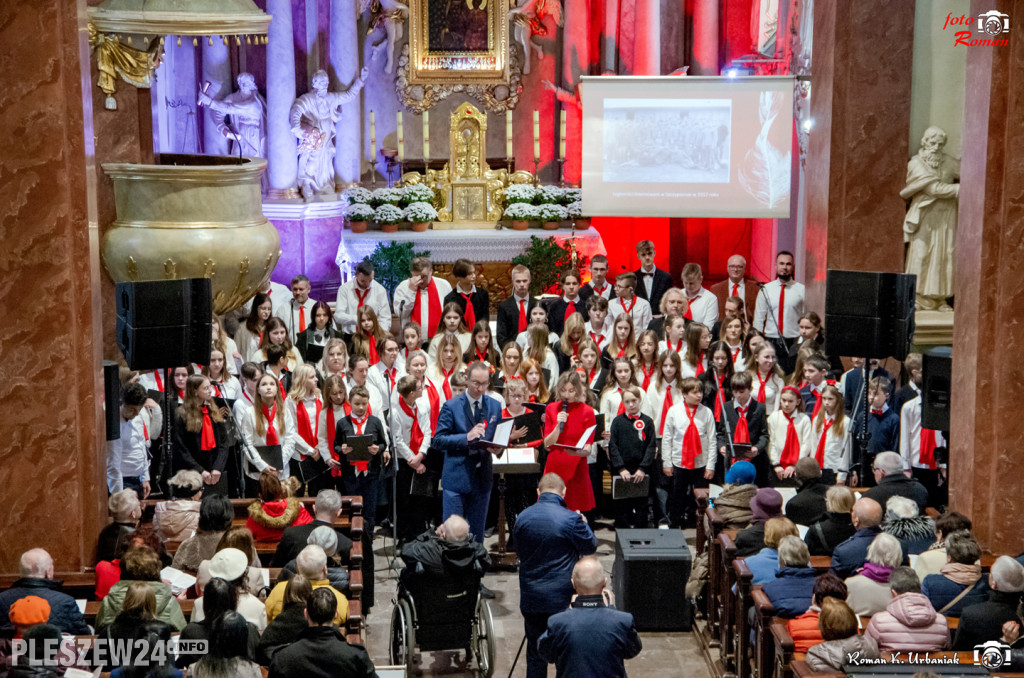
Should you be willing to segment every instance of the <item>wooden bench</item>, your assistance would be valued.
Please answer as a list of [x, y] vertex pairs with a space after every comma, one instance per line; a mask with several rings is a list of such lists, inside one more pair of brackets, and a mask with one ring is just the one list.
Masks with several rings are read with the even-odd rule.
[[[361, 515], [363, 508], [361, 496], [342, 495], [342, 506], [343, 514]], [[235, 517], [244, 519], [248, 517], [248, 506], [256, 499], [252, 498], [230, 498]], [[142, 502], [143, 512], [143, 522], [151, 521], [157, 504], [164, 500], [147, 499]], [[312, 515], [315, 497], [299, 497], [302, 503]]]

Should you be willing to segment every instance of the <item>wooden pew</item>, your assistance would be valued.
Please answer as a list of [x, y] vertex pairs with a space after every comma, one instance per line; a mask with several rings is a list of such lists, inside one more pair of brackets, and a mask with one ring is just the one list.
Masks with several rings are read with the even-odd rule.
[[709, 492], [707, 488], [693, 488], [694, 495], [697, 507], [696, 512], [696, 536], [695, 545], [697, 556], [702, 553], [708, 548], [707, 537], [707, 530], [705, 524], [705, 515], [709, 505]]
[[[97, 617], [102, 601], [88, 601], [86, 604], [85, 619], [87, 623], [95, 627]], [[187, 599], [178, 601], [186, 621], [190, 618], [196, 601], [192, 599]]]
[[750, 628], [748, 612], [752, 606], [753, 575], [744, 559], [736, 559], [733, 564], [734, 574], [737, 590], [734, 596], [734, 651], [737, 678], [750, 678], [752, 671], [750, 655]]
[[[90, 569], [83, 572], [54, 573], [54, 579], [63, 582], [62, 591], [77, 599], [90, 599], [94, 598], [96, 582], [94, 569]], [[12, 587], [16, 581], [23, 577], [19, 574], [0, 575], [0, 590], [6, 590]]]
[[[361, 515], [363, 509], [362, 498], [358, 496], [342, 495], [342, 502], [343, 514]], [[248, 515], [248, 506], [256, 499], [252, 498], [231, 498], [231, 503], [234, 510], [235, 517], [245, 519]], [[142, 502], [143, 512], [143, 522], [151, 521], [157, 503], [164, 500], [147, 499]], [[300, 500], [312, 515], [315, 497], [301, 497]]]
[[719, 621], [719, 653], [725, 674], [735, 672], [736, 659], [734, 638], [735, 626], [734, 616], [735, 612], [734, 595], [732, 589], [736, 579], [734, 572], [734, 562], [736, 558], [736, 548], [731, 531], [726, 530], [719, 534], [716, 548], [720, 550], [721, 568], [721, 575], [719, 579], [718, 615]]
[[754, 613], [751, 629], [754, 640], [754, 668], [753, 675], [757, 678], [769, 678], [774, 670], [774, 644], [771, 639], [771, 633], [769, 629], [774, 617], [774, 609], [773, 605], [760, 587], [756, 585], [751, 592], [751, 598], [753, 603]]
[[709, 555], [709, 578], [707, 602], [708, 633], [709, 647], [720, 647], [720, 601], [723, 566], [722, 561], [722, 554], [718, 547], [718, 535], [724, 527], [724, 522], [714, 507], [708, 507], [705, 513]]

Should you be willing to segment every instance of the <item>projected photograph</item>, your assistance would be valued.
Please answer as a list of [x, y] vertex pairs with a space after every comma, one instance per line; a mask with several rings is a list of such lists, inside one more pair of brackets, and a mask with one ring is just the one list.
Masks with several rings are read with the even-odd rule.
[[604, 101], [603, 138], [603, 181], [608, 182], [635, 183], [728, 183], [730, 175], [730, 146], [732, 135], [732, 101], [728, 99], [613, 99]]

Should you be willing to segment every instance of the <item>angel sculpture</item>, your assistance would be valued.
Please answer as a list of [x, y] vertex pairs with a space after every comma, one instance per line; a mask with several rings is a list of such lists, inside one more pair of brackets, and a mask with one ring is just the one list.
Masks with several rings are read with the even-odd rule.
[[389, 74], [393, 73], [395, 45], [400, 41], [404, 34], [404, 22], [409, 14], [409, 6], [397, 0], [361, 0], [360, 12], [370, 11], [370, 17], [367, 35], [369, 35], [378, 28], [383, 28], [387, 37], [373, 44], [373, 49], [375, 53], [387, 48], [387, 57], [384, 71]]
[[578, 82], [575, 86], [574, 91], [570, 91], [556, 86], [551, 80], [542, 80], [542, 84], [544, 88], [555, 93], [556, 99], [561, 102], [575, 107], [582, 110], [580, 94], [580, 85]]
[[[524, 49], [524, 59], [523, 74], [529, 74], [531, 61], [532, 41], [534, 35], [546, 36], [548, 31], [543, 22], [544, 18], [549, 15], [553, 17], [558, 27], [563, 25], [562, 7], [559, 0], [525, 0], [521, 6], [515, 6], [510, 9], [509, 14], [514, 26], [514, 37]], [[543, 59], [543, 49], [538, 49], [538, 59]], [[510, 0], [513, 4], [517, 0]]]

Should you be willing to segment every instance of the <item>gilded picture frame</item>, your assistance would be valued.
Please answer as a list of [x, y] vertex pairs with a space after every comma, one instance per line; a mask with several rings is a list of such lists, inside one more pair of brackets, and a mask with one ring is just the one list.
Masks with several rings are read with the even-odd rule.
[[410, 5], [410, 24], [409, 39], [410, 51], [409, 84], [492, 84], [509, 83], [509, 33], [507, 0], [411, 0]]

